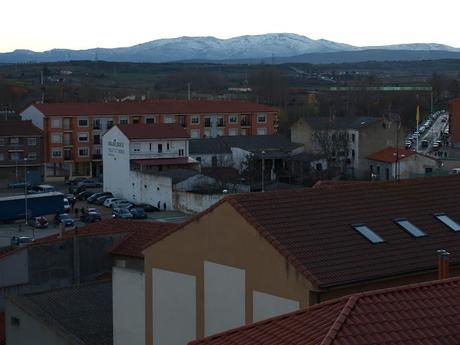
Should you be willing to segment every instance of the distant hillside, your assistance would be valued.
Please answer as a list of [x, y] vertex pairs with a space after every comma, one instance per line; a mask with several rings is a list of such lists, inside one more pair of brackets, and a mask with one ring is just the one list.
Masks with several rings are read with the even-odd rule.
[[118, 62], [147, 62], [156, 63], [180, 61], [189, 61], [237, 63], [260, 63], [261, 60], [279, 63], [288, 62], [331, 63], [369, 61], [387, 61], [406, 60], [447, 59], [460, 57], [460, 49], [436, 43], [422, 43], [369, 47], [359, 47], [322, 39], [314, 40], [304, 36], [288, 33], [276, 33], [263, 35], [243, 36], [227, 39], [218, 39], [214, 37], [182, 37], [171, 39], [161, 39], [148, 42], [129, 47], [108, 49], [109, 48], [98, 48], [83, 50], [55, 49], [43, 52], [35, 52], [28, 50], [17, 50], [7, 53], [0, 53], [0, 63], [52, 62], [78, 60], [100, 60]]

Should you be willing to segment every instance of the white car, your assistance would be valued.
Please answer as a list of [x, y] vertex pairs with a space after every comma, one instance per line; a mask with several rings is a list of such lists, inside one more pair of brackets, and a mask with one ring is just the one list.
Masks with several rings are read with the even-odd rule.
[[65, 198], [63, 199], [64, 203], [64, 210], [65, 212], [69, 212], [71, 208], [71, 206], [67, 198]]
[[112, 198], [108, 198], [104, 201], [103, 205], [106, 207], [110, 208], [113, 202], [121, 200], [121, 199], [113, 197]]
[[130, 202], [126, 200], [120, 200], [113, 202], [111, 205], [112, 209], [119, 208], [128, 208], [132, 206], [133, 204]]

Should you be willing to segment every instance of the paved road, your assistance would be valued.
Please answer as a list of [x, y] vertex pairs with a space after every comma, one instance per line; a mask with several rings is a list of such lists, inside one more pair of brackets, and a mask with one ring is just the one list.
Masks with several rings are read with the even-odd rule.
[[[419, 147], [418, 152], [426, 154], [430, 154], [432, 150], [433, 143], [440, 138], [440, 133], [444, 130], [448, 123], [448, 113], [443, 114], [438, 117], [430, 128], [426, 130], [424, 134], [419, 138]], [[424, 148], [421, 147], [421, 143], [423, 140], [427, 140], [429, 144], [428, 147]], [[447, 121], [442, 122], [444, 118]]]

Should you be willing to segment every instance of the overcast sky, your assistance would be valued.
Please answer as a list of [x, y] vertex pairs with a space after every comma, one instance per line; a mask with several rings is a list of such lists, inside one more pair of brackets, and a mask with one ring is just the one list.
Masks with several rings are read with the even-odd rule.
[[227, 38], [248, 34], [257, 34], [281, 32], [297, 33], [315, 39], [321, 38], [360, 46], [423, 42], [434, 42], [460, 47], [460, 0], [290, 0], [140, 0], [80, 0], [76, 1], [62, 0], [1, 0], [0, 51], [4, 52], [16, 49], [28, 49], [39, 51], [55, 48], [65, 48], [78, 49], [98, 47], [114, 47], [129, 46], [160, 38], [169, 38], [181, 36], [214, 36], [220, 38]]

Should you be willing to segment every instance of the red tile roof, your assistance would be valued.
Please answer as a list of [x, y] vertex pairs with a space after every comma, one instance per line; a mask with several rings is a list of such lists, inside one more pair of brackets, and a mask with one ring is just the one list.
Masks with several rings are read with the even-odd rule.
[[445, 280], [428, 282], [381, 290], [377, 290], [352, 295], [322, 303], [315, 306], [231, 330], [189, 343], [189, 345], [209, 344], [216, 345], [263, 345], [267, 344], [288, 345], [351, 345], [380, 344], [384, 345], [397, 344], [458, 344], [460, 337], [460, 277]]
[[195, 160], [189, 157], [179, 157], [177, 158], [168, 158], [148, 159], [144, 159], [132, 160], [134, 163], [145, 166], [169, 165], [179, 165], [198, 164], [198, 161]]
[[0, 136], [42, 136], [43, 132], [39, 128], [32, 124], [31, 120], [25, 121], [13, 120], [11, 121], [0, 121]]
[[[450, 259], [452, 265], [460, 265], [460, 232], [455, 232], [434, 217], [433, 213], [444, 212], [460, 224], [460, 175], [449, 176], [423, 178], [393, 182], [382, 182], [342, 185], [330, 188], [316, 188], [289, 190], [274, 192], [238, 194], [228, 196], [210, 208], [181, 225], [179, 229], [207, 214], [224, 202], [228, 202], [302, 274], [318, 289], [368, 281], [400, 275], [423, 272], [436, 271], [436, 252], [439, 248], [448, 250], [451, 254]], [[373, 244], [353, 229], [352, 224], [365, 223], [385, 240], [382, 244]], [[405, 217], [428, 235], [415, 239], [394, 223], [394, 219]]]
[[169, 139], [190, 138], [186, 130], [182, 126], [175, 124], [125, 124], [116, 126], [130, 139]]
[[280, 109], [260, 104], [235, 100], [225, 101], [191, 100], [193, 101], [181, 100], [161, 100], [157, 101], [131, 102], [95, 103], [56, 103], [32, 104], [44, 114], [48, 116], [69, 116], [74, 115], [78, 116], [99, 115], [132, 115], [155, 114], [189, 114], [212, 113], [261, 112], [278, 112]]
[[177, 226], [177, 224], [162, 222], [143, 221], [141, 222], [137, 221], [134, 227], [135, 229], [131, 234], [125, 237], [111, 249], [110, 253], [114, 255], [127, 256], [132, 257], [143, 258], [142, 251], [149, 246], [163, 238], [174, 231]]
[[[397, 154], [396, 153], [396, 148], [392, 147], [388, 147], [380, 151], [373, 153], [365, 158], [369, 160], [379, 161], [389, 163], [395, 163], [396, 161]], [[415, 154], [417, 153], [414, 151], [401, 148], [398, 149], [398, 154], [399, 160], [402, 160]]]

